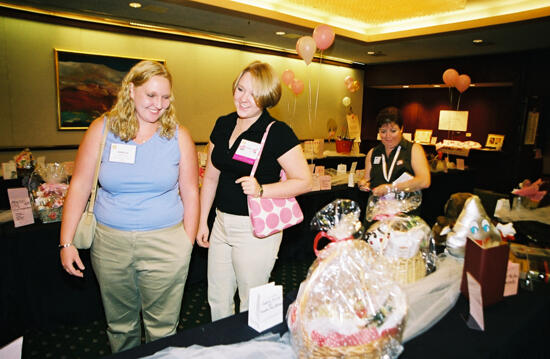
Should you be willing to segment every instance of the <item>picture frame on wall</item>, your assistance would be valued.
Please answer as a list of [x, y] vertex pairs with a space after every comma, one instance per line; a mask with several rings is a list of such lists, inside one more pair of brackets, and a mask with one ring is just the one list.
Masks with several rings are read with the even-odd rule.
[[58, 123], [58, 130], [86, 130], [92, 121], [111, 108], [115, 102], [123, 78], [134, 65], [143, 60], [151, 60], [160, 62], [164, 64], [165, 60], [129, 57], [72, 51], [58, 49], [54, 49]]
[[494, 134], [488, 134], [486, 143], [485, 147], [498, 149], [502, 148], [503, 143], [505, 136], [506, 135]]
[[415, 132], [414, 138], [414, 142], [425, 144], [430, 144], [431, 138], [431, 137], [433, 130], [429, 129], [416, 129]]

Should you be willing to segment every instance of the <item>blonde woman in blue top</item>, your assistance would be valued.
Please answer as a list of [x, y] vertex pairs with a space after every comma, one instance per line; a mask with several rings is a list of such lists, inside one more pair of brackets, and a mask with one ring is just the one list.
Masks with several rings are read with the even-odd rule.
[[[194, 143], [188, 131], [177, 123], [173, 103], [172, 78], [166, 67], [158, 62], [142, 61], [134, 66], [124, 78], [116, 103], [111, 110], [91, 124], [80, 145], [75, 163], [75, 168], [64, 207], [60, 239], [61, 261], [64, 269], [71, 275], [82, 277], [84, 268], [77, 249], [71, 243], [79, 220], [91, 191], [94, 172], [103, 131], [108, 131], [99, 174], [99, 188], [94, 210], [98, 223], [91, 249], [92, 265], [100, 286], [108, 326], [107, 331], [112, 351], [116, 352], [140, 345], [142, 316], [147, 342], [175, 333], [179, 318], [182, 297], [192, 249], [198, 226], [199, 206], [197, 157]], [[108, 128], [104, 125], [109, 118]]]

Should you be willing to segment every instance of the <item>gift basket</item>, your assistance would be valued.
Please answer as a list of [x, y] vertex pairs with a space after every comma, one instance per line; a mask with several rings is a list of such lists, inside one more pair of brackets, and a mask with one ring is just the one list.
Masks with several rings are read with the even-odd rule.
[[[300, 358], [395, 358], [402, 352], [401, 338], [403, 323], [407, 310], [406, 298], [400, 287], [386, 273], [383, 261], [362, 238], [363, 229], [359, 219], [360, 213], [358, 205], [353, 201], [340, 199], [334, 201], [316, 214], [311, 223], [313, 228], [320, 231], [315, 240], [314, 246], [317, 258], [310, 268], [307, 277], [301, 285], [295, 302], [290, 305], [287, 314], [287, 321], [291, 336], [291, 342], [294, 350]], [[322, 238], [331, 242], [318, 252], [317, 246]]]
[[394, 280], [401, 284], [412, 283], [422, 278], [435, 269], [436, 261], [435, 248], [432, 231], [425, 221], [417, 216], [404, 213], [417, 208], [421, 202], [421, 191], [410, 192], [396, 191], [381, 197], [371, 195], [367, 205], [367, 220], [378, 220], [370, 226], [364, 236], [375, 252], [381, 255], [387, 263], [388, 273]]
[[64, 166], [58, 163], [50, 163], [43, 165], [38, 165], [30, 176], [28, 184], [28, 190], [30, 195], [34, 216], [39, 218], [44, 223], [48, 223], [61, 221], [62, 213], [62, 208], [68, 187], [68, 177], [66, 174]]

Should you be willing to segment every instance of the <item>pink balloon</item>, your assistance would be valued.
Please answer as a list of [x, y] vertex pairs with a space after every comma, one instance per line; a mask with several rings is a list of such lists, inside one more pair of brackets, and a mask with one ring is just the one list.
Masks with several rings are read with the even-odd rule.
[[453, 86], [455, 86], [455, 84], [459, 76], [458, 72], [454, 69], [450, 68], [446, 70], [445, 70], [442, 77], [443, 77], [443, 79], [444, 83], [452, 87]]
[[334, 43], [335, 34], [331, 27], [327, 25], [319, 25], [314, 28], [313, 34], [313, 38], [315, 41], [317, 48], [324, 50], [330, 47]]
[[459, 76], [455, 84], [455, 86], [460, 93], [462, 93], [468, 89], [471, 83], [471, 80], [469, 76], [464, 74], [463, 74]]
[[356, 92], [359, 88], [360, 86], [358, 81], [356, 80], [355, 80], [346, 86], [350, 92]]
[[348, 75], [348, 76], [345, 77], [344, 82], [347, 88], [354, 80], [353, 77], [352, 77]]
[[301, 93], [304, 89], [304, 85], [302, 81], [300, 79], [294, 78], [292, 81], [291, 85], [291, 89], [295, 95], [297, 95]]
[[296, 49], [300, 57], [305, 61], [306, 65], [310, 64], [313, 58], [316, 48], [315, 40], [310, 36], [304, 36], [299, 38], [296, 45]]
[[292, 70], [286, 69], [282, 74], [282, 80], [285, 85], [290, 85], [295, 76]]

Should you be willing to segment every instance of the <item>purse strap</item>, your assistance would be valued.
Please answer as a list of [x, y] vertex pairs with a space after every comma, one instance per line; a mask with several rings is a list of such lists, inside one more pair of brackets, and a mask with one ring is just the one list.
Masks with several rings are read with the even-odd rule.
[[260, 159], [267, 137], [269, 131], [271, 126], [276, 122], [272, 121], [267, 127], [263, 136], [257, 158], [256, 159], [252, 168], [250, 175], [252, 177], [254, 177], [257, 167], [259, 163]]
[[99, 172], [103, 152], [106, 140], [107, 134], [109, 132], [108, 128], [109, 124], [109, 119], [107, 118], [106, 120], [102, 138], [99, 149], [99, 155], [96, 164], [94, 176], [93, 181], [93, 185], [92, 189], [89, 203], [88, 207], [86, 211], [92, 213], [94, 207], [97, 189]]

